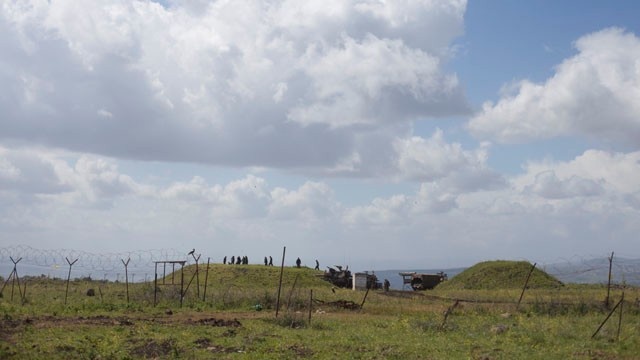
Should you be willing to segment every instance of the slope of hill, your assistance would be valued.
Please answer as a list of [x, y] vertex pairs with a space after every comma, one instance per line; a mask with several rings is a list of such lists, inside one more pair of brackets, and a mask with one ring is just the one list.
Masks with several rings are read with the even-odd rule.
[[[505, 261], [499, 260], [493, 261], [481, 262], [465, 270], [448, 281], [439, 285], [438, 288], [453, 289], [497, 289], [518, 288], [522, 287], [533, 265], [525, 261]], [[541, 270], [536, 268], [532, 273], [528, 285], [531, 288], [550, 288], [561, 286], [561, 282], [552, 276]]]
[[[231, 285], [236, 288], [240, 289], [244, 288], [249, 289], [261, 288], [272, 289], [278, 284], [280, 273], [280, 267], [257, 265], [232, 265], [210, 264], [207, 282], [212, 289], [219, 287], [227, 287]], [[300, 268], [286, 267], [283, 274], [283, 283], [292, 284], [294, 281], [298, 287], [314, 288], [331, 287], [330, 283], [322, 280], [320, 276], [323, 272], [304, 267]], [[184, 268], [185, 276], [185, 282], [192, 278], [195, 271], [195, 265], [191, 265]], [[202, 284], [206, 276], [206, 265], [199, 265], [199, 279]], [[176, 276], [180, 275], [178, 270]], [[169, 280], [171, 275], [168, 275]]]

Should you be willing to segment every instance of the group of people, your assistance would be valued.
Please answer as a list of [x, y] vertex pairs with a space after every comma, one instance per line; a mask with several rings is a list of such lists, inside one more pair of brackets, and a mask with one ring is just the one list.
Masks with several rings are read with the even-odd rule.
[[236, 264], [237, 265], [247, 265], [249, 262], [248, 256], [237, 256], [239, 257], [231, 256], [231, 257], [227, 263], [227, 256], [224, 256], [223, 260], [223, 264], [228, 264], [232, 265]]
[[[223, 260], [223, 264], [238, 265], [245, 265], [249, 264], [248, 256], [231, 256], [229, 260], [227, 256], [224, 256]], [[272, 256], [264, 256], [264, 266], [273, 266], [273, 260]], [[298, 257], [296, 260], [296, 267], [299, 268], [301, 267], [302, 263], [301, 259]], [[319, 262], [316, 258], [315, 263], [315, 270], [320, 270]]]

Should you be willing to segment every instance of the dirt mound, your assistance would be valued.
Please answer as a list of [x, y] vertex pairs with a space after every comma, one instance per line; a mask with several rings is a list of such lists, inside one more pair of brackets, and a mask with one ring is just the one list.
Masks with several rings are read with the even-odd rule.
[[[507, 261], [499, 260], [478, 263], [438, 286], [439, 289], [499, 289], [522, 288], [530, 271], [532, 266], [529, 262], [523, 261]], [[560, 281], [543, 271], [536, 268], [531, 275], [528, 284], [528, 288], [554, 288], [563, 285]]]

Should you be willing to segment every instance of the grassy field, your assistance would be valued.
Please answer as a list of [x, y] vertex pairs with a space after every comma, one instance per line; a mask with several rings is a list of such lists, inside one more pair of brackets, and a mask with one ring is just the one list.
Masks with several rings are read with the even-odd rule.
[[[622, 289], [612, 289], [609, 308], [604, 305], [606, 287], [572, 285], [527, 289], [520, 307], [515, 306], [522, 290], [511, 286], [471, 289], [460, 287], [444, 287], [425, 292], [373, 291], [369, 292], [335, 289], [317, 276], [320, 272], [309, 269], [285, 268], [278, 318], [275, 314], [279, 268], [254, 265], [211, 265], [205, 294], [205, 270], [202, 266], [199, 273], [200, 287], [196, 286], [193, 267], [184, 268], [185, 286], [193, 278], [180, 307], [180, 274], [168, 275], [156, 296], [158, 304], [154, 306], [154, 282], [129, 284], [129, 302], [124, 283], [83, 280], [71, 281], [67, 295], [65, 281], [42, 278], [21, 279], [27, 290], [24, 303], [16, 286], [8, 283], [0, 300], [0, 359], [301, 359], [640, 359], [640, 291], [636, 288], [624, 289], [623, 313], [616, 311], [593, 339], [593, 334], [622, 296]], [[310, 323], [308, 306], [312, 289], [313, 295]], [[360, 306], [367, 295], [362, 309], [348, 309], [349, 305]], [[96, 296], [87, 296], [88, 289], [93, 289]]]

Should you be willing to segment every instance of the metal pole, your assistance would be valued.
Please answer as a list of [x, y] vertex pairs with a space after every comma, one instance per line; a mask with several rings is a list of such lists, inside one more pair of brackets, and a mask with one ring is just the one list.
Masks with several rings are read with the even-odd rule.
[[157, 265], [158, 265], [156, 261], [155, 265], [154, 286], [154, 307], [156, 306], [157, 302], [157, 293], [158, 283]]
[[207, 266], [205, 274], [205, 281], [203, 295], [203, 302], [207, 301], [206, 300], [207, 285], [208, 281], [208, 276], [210, 264], [210, 257], [208, 257], [207, 262]]
[[610, 291], [612, 274], [612, 262], [614, 254], [614, 252], [612, 252], [610, 257], [608, 258], [609, 262], [608, 280], [607, 291], [607, 295], [605, 301], [605, 306], [609, 306], [610, 295]]
[[311, 289], [310, 291], [309, 304], [308, 321], [309, 325], [311, 324], [312, 308], [313, 290]]
[[11, 275], [12, 275], [12, 282], [11, 293], [10, 300], [13, 301], [14, 291], [16, 279], [15, 271], [15, 267], [14, 265], [14, 269]]
[[281, 267], [278, 290], [276, 304], [276, 315], [275, 313], [276, 318], [277, 318], [279, 311], [280, 301], [280, 297], [282, 284], [283, 274], [284, 265], [285, 259], [286, 247], [287, 246], [283, 247], [283, 251]]
[[530, 277], [536, 266], [536, 263], [534, 263], [531, 268], [528, 274], [524, 285], [521, 293], [517, 304], [516, 309], [519, 307], [525, 291], [527, 287]]
[[192, 254], [193, 257], [195, 261], [196, 265], [195, 276], [196, 274], [196, 284], [197, 288], [196, 293], [197, 298], [201, 297], [200, 296], [199, 285], [199, 260], [201, 255], [199, 254], [196, 258], [196, 256]]
[[619, 341], [620, 334], [621, 330], [621, 328], [623, 313], [624, 295], [625, 295], [623, 290], [620, 302], [619, 317], [618, 327], [617, 332], [617, 336], [616, 340]]
[[364, 305], [368, 294], [371, 288], [372, 287], [367, 287], [367, 290], [362, 301], [360, 305], [361, 310]]
[[591, 337], [592, 338], [594, 338], [605, 324], [609, 319], [613, 313], [614, 313], [617, 308], [621, 304], [623, 299], [621, 299], [613, 308], [602, 323], [600, 325]]
[[181, 278], [180, 301], [180, 306], [181, 308], [183, 304], [184, 292], [183, 294], [184, 284], [184, 263], [182, 263], [181, 266]]
[[294, 292], [299, 276], [299, 274], [296, 274], [296, 279], [295, 277], [294, 282], [291, 289], [289, 294], [288, 297], [286, 309], [289, 310], [292, 294]]
[[23, 306], [26, 302], [26, 294], [27, 286], [27, 282], [25, 279], [24, 286], [24, 290], [22, 300], [22, 304]]
[[64, 303], [66, 306], [67, 302], [67, 299], [69, 287], [70, 278], [72, 265], [76, 263], [79, 260], [77, 259], [72, 262], [70, 262], [68, 258], [65, 257], [65, 258], [69, 265], [69, 269], [67, 282], [66, 286], [65, 299]]
[[129, 302], [129, 298], [128, 279], [128, 264], [130, 260], [130, 258], [127, 258], [129, 259], [125, 262], [122, 258], [121, 260], [124, 265], [125, 269], [125, 275], [126, 293], [126, 297], [127, 305]]

